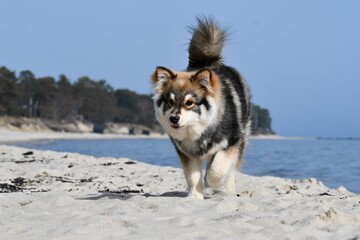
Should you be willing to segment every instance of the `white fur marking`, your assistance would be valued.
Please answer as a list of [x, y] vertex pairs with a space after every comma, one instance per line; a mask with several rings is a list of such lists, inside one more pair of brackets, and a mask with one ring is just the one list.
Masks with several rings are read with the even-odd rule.
[[216, 154], [210, 166], [206, 172], [206, 181], [207, 185], [216, 190], [220, 190], [221, 186], [224, 186], [223, 191], [230, 193], [235, 191], [235, 175], [234, 175], [237, 156], [237, 154], [229, 154], [225, 151], [220, 151], [216, 153]]
[[185, 96], [184, 101], [185, 102], [192, 98], [192, 96], [193, 95], [189, 94]]
[[210, 84], [209, 83], [208, 79], [206, 78], [207, 79], [203, 79], [200, 81], [200, 85], [201, 85], [207, 89], [210, 93], [214, 93], [214, 91]]
[[170, 97], [174, 102], [175, 100], [175, 94], [174, 93], [170, 93]]
[[219, 143], [214, 145], [208, 152], [207, 154], [209, 155], [213, 155], [219, 151], [226, 148], [228, 145], [228, 141], [229, 140], [225, 139], [223, 140]]
[[241, 118], [241, 102], [238, 94], [234, 88], [231, 83], [228, 83], [228, 84], [230, 88], [233, 99], [233, 101], [236, 107], [236, 113], [238, 121], [240, 122]]
[[159, 79], [154, 85], [153, 83], [153, 88], [154, 92], [159, 93], [161, 92], [161, 89], [163, 85], [167, 80], [166, 78], [163, 78]]

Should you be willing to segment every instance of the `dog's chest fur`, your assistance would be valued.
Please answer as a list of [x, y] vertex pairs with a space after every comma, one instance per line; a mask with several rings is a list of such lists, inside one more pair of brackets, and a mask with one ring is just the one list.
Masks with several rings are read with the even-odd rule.
[[172, 140], [176, 147], [178, 151], [189, 157], [194, 157], [206, 159], [206, 158], [210, 157], [220, 150], [226, 149], [229, 145], [229, 141], [223, 136], [220, 137], [217, 132], [217, 126], [213, 126], [207, 128], [201, 135], [201, 136], [195, 139], [188, 138], [186, 139], [180, 140], [172, 138]]

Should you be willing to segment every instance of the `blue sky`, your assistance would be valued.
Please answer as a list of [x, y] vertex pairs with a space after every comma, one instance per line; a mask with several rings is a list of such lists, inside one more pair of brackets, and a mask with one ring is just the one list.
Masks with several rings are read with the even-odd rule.
[[269, 109], [273, 120], [273, 128], [279, 135], [294, 136], [307, 136], [360, 137], [360, 1], [305, 0], [301, 1], [258, 1], [188, 1], [92, 1], [86, 0], [68, 1], [19, 1], [3, 0], [1, 6], [0, 64], [18, 72], [22, 70], [31, 70], [37, 77], [66, 75], [73, 81], [85, 75], [97, 80], [104, 79], [115, 88], [127, 88], [142, 93], [151, 93], [149, 76], [158, 64], [180, 70], [185, 69], [187, 64], [187, 44], [190, 36], [185, 27], [195, 23], [194, 17], [198, 15], [212, 15], [223, 25], [229, 27], [232, 33], [224, 54], [226, 63], [237, 68], [248, 82], [251, 88], [254, 102]]

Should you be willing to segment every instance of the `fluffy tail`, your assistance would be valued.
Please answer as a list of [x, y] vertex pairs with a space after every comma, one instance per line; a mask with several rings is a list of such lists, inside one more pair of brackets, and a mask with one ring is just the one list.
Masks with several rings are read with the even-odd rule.
[[189, 59], [188, 70], [193, 70], [206, 67], [215, 67], [222, 63], [222, 53], [228, 33], [226, 28], [222, 28], [217, 24], [213, 18], [197, 17], [197, 26], [189, 28], [192, 33], [192, 37], [189, 46]]

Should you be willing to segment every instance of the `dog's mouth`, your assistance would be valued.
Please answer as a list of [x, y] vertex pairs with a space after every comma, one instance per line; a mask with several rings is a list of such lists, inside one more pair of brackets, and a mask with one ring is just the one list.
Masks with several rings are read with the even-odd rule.
[[171, 123], [171, 127], [175, 129], [180, 128], [180, 125], [179, 124], [175, 124]]
[[184, 125], [184, 122], [181, 126], [179, 123], [175, 123], [174, 125], [174, 123], [170, 123], [170, 126], [174, 129], [184, 128], [190, 125], [188, 124], [190, 123], [185, 123]]

